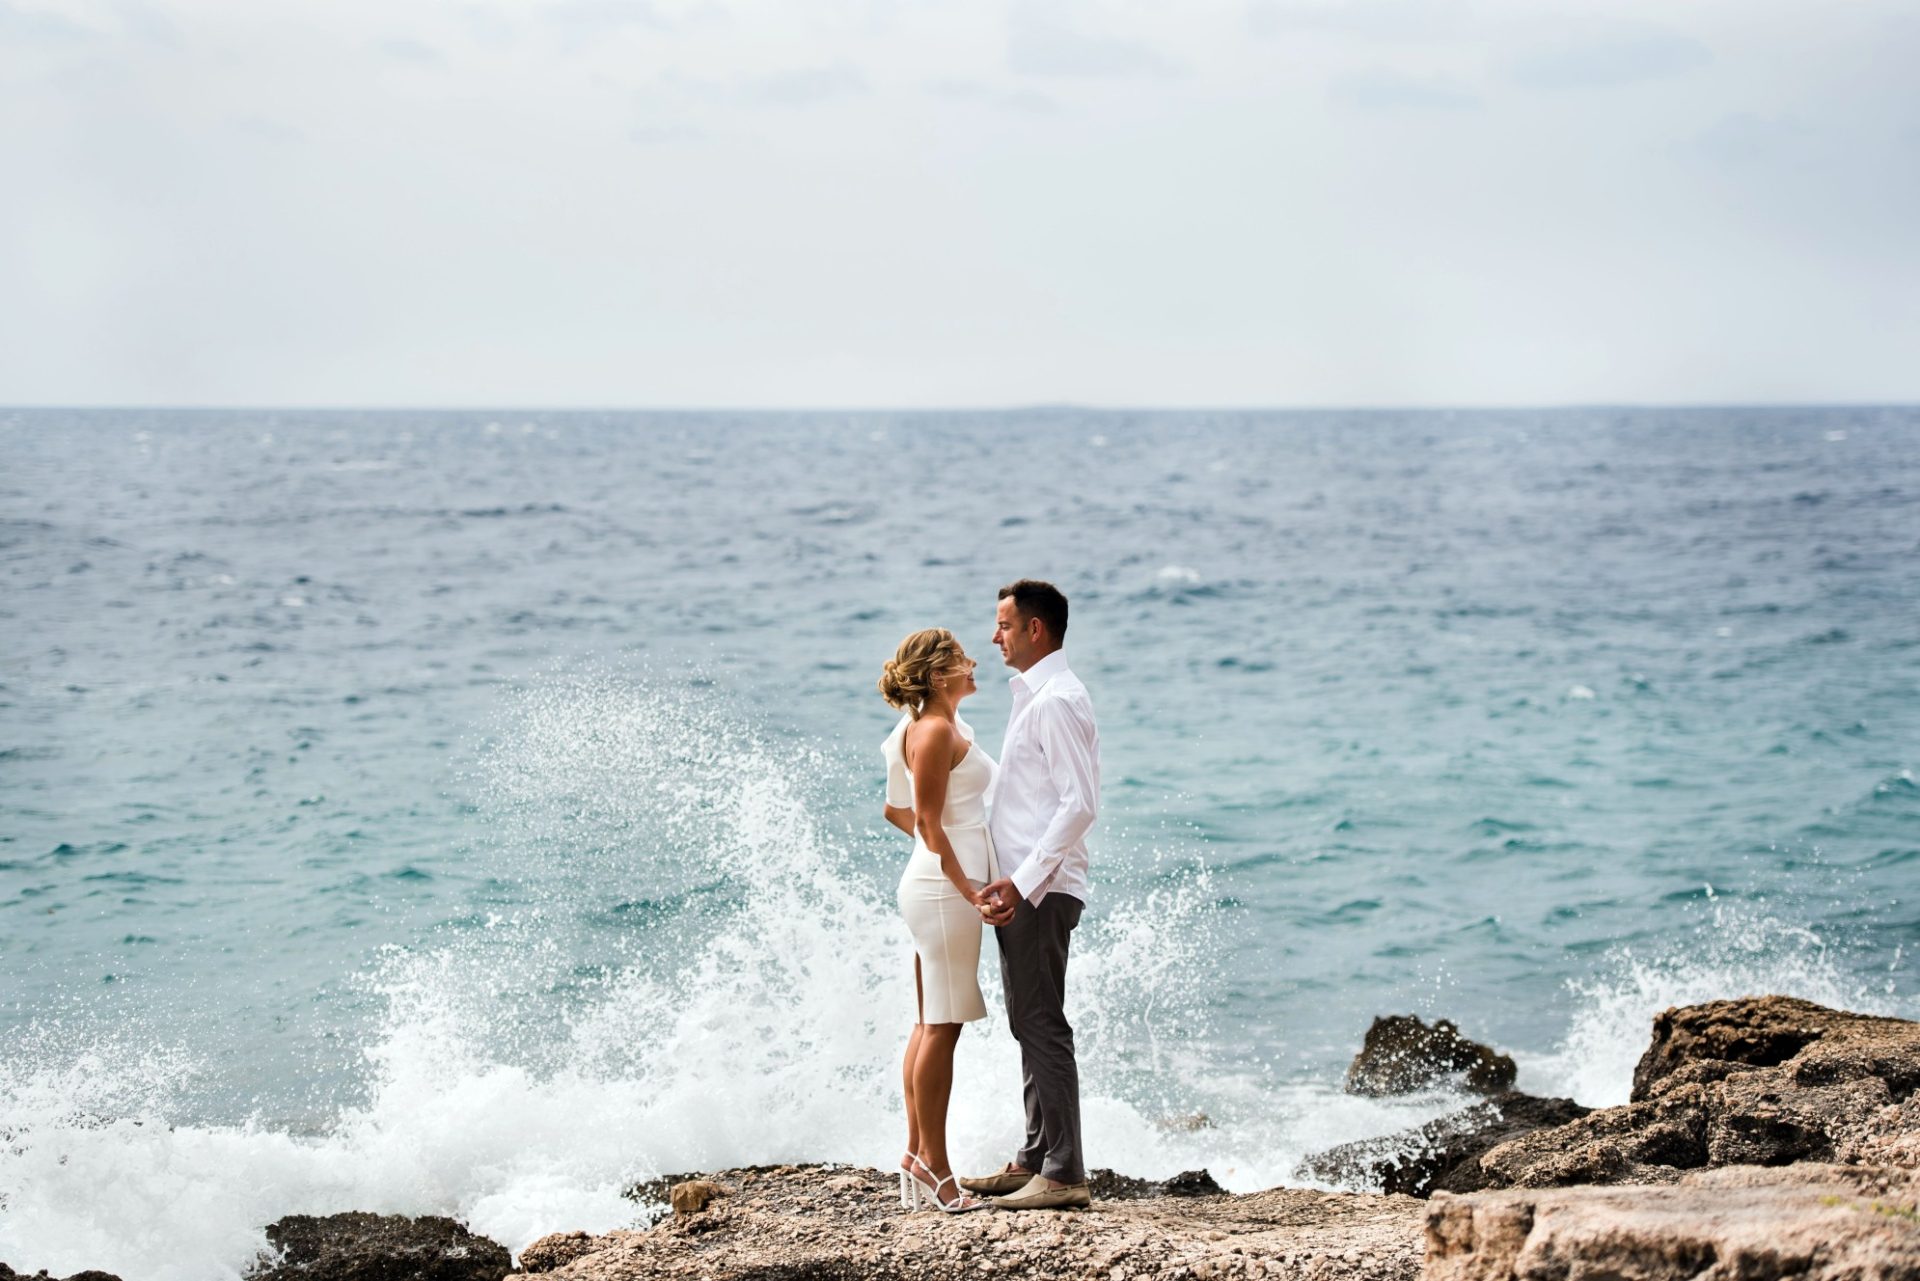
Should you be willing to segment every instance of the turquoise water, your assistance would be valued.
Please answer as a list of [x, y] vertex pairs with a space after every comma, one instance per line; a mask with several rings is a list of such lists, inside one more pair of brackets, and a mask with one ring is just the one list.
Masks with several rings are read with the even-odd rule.
[[[1653, 1012], [1671, 1002], [1771, 989], [1911, 1016], [1920, 921], [1920, 411], [1905, 408], [1371, 413], [624, 414], [0, 411], [0, 1089], [24, 1139], [0, 1158], [0, 1257], [16, 1267], [114, 1266], [134, 1276], [209, 1276], [243, 1264], [260, 1221], [311, 1207], [455, 1211], [506, 1239], [618, 1220], [622, 1180], [653, 1171], [790, 1157], [883, 1161], [895, 1145], [891, 1059], [904, 1035], [903, 936], [890, 910], [905, 840], [880, 822], [878, 665], [906, 630], [952, 626], [985, 662], [968, 715], [995, 748], [1008, 702], [988, 640], [996, 586], [1023, 574], [1053, 578], [1074, 601], [1068, 649], [1101, 714], [1107, 790], [1071, 1003], [1088, 1061], [1092, 1159], [1145, 1175], [1207, 1163], [1233, 1187], [1285, 1180], [1299, 1154], [1446, 1107], [1345, 1100], [1337, 1076], [1376, 1012], [1442, 1014], [1520, 1057], [1523, 1087], [1616, 1102]], [[963, 1041], [955, 1143], [968, 1159], [996, 1160], [1018, 1116], [1006, 1033], [995, 1020]], [[174, 1227], [157, 1207], [200, 1196], [212, 1227]], [[1159, 1122], [1203, 1110], [1216, 1125], [1191, 1133]]]

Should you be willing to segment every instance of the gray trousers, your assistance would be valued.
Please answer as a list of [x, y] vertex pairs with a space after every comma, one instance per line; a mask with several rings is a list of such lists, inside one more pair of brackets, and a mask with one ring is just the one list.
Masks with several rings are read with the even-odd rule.
[[1072, 895], [1056, 892], [1045, 895], [1038, 908], [1022, 898], [1012, 921], [996, 928], [1010, 1028], [1021, 1049], [1026, 1127], [1025, 1142], [1015, 1163], [1056, 1182], [1077, 1183], [1087, 1179], [1082, 1159], [1078, 1076], [1072, 1031], [1064, 1013], [1065, 984], [1070, 935], [1077, 925], [1085, 905]]

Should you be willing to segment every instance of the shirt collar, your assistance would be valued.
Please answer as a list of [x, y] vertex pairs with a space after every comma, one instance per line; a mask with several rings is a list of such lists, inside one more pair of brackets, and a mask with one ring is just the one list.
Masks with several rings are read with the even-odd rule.
[[1009, 678], [1012, 685], [1018, 690], [1035, 693], [1054, 677], [1068, 670], [1068, 665], [1064, 650], [1054, 651], [1031, 665], [1028, 669]]

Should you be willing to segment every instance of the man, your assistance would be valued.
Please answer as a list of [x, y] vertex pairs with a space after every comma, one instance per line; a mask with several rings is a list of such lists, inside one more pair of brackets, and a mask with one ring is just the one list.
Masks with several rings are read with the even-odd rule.
[[969, 1190], [993, 1195], [993, 1205], [1007, 1209], [1087, 1207], [1090, 1199], [1081, 1146], [1078, 1075], [1071, 1028], [1063, 1012], [1069, 939], [1082, 914], [1088, 883], [1087, 833], [1096, 818], [1099, 794], [1098, 741], [1089, 693], [1069, 668], [1062, 647], [1068, 623], [1068, 601], [1052, 584], [1025, 579], [1000, 589], [993, 640], [1016, 675], [1011, 678], [1012, 709], [996, 778], [988, 794], [991, 831], [1003, 876], [985, 887], [987, 921], [996, 927], [1010, 1028], [1022, 1050], [1026, 1140], [1016, 1158], [997, 1174], [959, 1181]]

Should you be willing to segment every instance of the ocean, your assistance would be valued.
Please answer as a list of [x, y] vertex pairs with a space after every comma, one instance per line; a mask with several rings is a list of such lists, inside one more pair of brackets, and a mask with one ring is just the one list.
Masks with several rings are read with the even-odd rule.
[[[989, 413], [754, 413], [0, 410], [0, 1259], [21, 1270], [103, 1268], [135, 1281], [237, 1277], [281, 1214], [351, 1209], [455, 1215], [516, 1249], [549, 1230], [613, 1228], [642, 1212], [621, 1193], [644, 1177], [751, 1163], [898, 1159], [898, 1058], [912, 1015], [908, 941], [892, 904], [908, 841], [882, 821], [880, 664], [911, 629], [949, 626], [983, 663], [965, 714], [996, 751], [1009, 697], [990, 637], [996, 588], [1019, 576], [1051, 578], [1073, 602], [1067, 649], [1099, 712], [1106, 790], [1070, 981], [1090, 1162], [1148, 1178], [1203, 1166], [1235, 1191], [1291, 1182], [1304, 1154], [1423, 1121], [1460, 1104], [1448, 1091], [1389, 1101], [1344, 1096], [1339, 1078], [1375, 1014], [1438, 1016], [1516, 1056], [1524, 1090], [1621, 1103], [1653, 1013], [1671, 1004], [1776, 991], [1863, 1011], [1920, 1016], [1920, 409], [1902, 408], [1172, 413], [1047, 408]], [[961, 1167], [997, 1165], [1018, 1142], [1018, 1062], [998, 1012], [961, 1036], [951, 1144]]]

